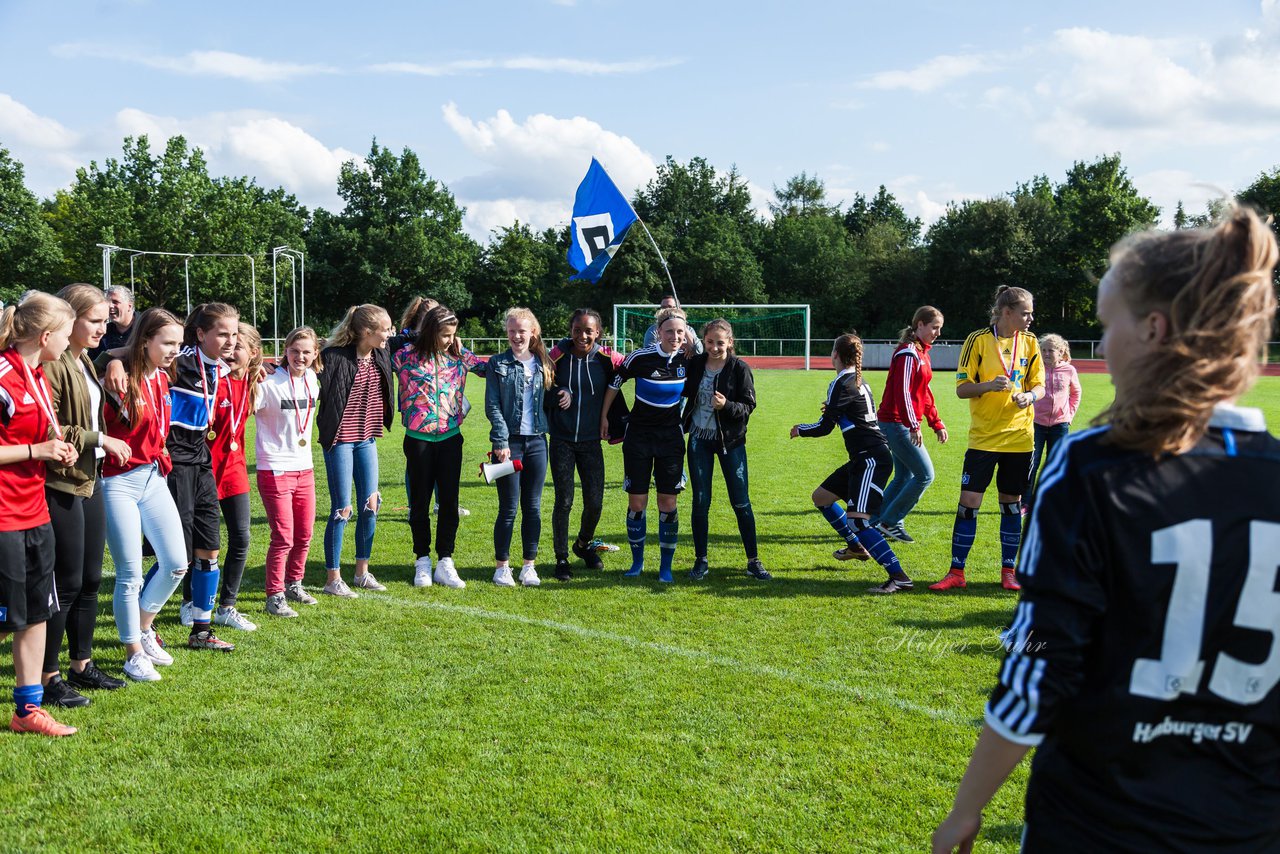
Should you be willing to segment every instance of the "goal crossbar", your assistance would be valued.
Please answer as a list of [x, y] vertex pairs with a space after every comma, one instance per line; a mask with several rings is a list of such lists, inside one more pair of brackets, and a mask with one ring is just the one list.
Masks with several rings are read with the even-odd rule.
[[[805, 371], [810, 369], [811, 313], [809, 304], [726, 304], [722, 303], [706, 304], [685, 303], [679, 306], [687, 312], [709, 310], [724, 316], [732, 323], [734, 311], [746, 309], [765, 312], [775, 309], [781, 312], [777, 317], [792, 316], [798, 311], [803, 311], [804, 323], [803, 338], [789, 339], [758, 339], [782, 342], [787, 341], [802, 342]], [[630, 343], [633, 349], [640, 346], [643, 341], [633, 341], [622, 334], [620, 319], [628, 312], [653, 316], [659, 308], [659, 304], [641, 303], [637, 304], [614, 304], [612, 330], [615, 350], [626, 353], [626, 344]], [[768, 313], [750, 317], [752, 321], [772, 319]]]

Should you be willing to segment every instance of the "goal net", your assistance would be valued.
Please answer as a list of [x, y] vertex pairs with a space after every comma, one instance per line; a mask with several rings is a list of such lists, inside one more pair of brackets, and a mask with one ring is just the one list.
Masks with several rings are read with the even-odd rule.
[[[810, 308], [804, 304], [685, 304], [680, 307], [686, 312], [690, 324], [700, 334], [706, 323], [717, 318], [725, 318], [733, 326], [735, 352], [762, 367], [809, 368]], [[650, 327], [659, 308], [658, 304], [620, 304], [614, 306], [613, 333], [615, 348], [626, 353], [643, 346], [646, 332]]]

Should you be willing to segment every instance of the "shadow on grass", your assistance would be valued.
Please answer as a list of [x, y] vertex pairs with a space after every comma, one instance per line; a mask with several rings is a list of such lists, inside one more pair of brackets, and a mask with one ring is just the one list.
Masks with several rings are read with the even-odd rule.
[[986, 598], [995, 599], [1008, 599], [1007, 607], [997, 607], [979, 611], [972, 611], [940, 619], [930, 619], [925, 617], [902, 619], [895, 621], [898, 625], [904, 628], [933, 631], [970, 628], [1001, 629], [1007, 628], [1011, 620], [1016, 602], [1009, 594], [997, 585], [992, 585], [993, 589]]

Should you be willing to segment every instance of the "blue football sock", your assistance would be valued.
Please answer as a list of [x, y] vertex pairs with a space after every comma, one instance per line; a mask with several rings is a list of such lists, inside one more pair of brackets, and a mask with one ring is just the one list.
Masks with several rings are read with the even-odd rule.
[[1002, 568], [1013, 568], [1016, 564], [1017, 555], [1020, 547], [1022, 535], [1022, 527], [1021, 506], [1018, 501], [1007, 503], [1001, 503], [1000, 531]]
[[660, 574], [660, 578], [670, 577], [675, 552], [678, 542], [679, 523], [677, 509], [672, 511], [659, 513]]
[[645, 510], [628, 511], [626, 521], [627, 534], [632, 554], [633, 563], [626, 575], [638, 575], [643, 568], [647, 523]]
[[29, 713], [27, 706], [32, 705], [37, 707], [41, 706], [43, 697], [43, 686], [38, 683], [33, 685], [19, 685], [14, 688], [13, 697], [17, 716], [26, 717]]
[[207, 626], [211, 618], [219, 583], [220, 569], [216, 559], [198, 559], [191, 565], [193, 622]]
[[954, 523], [951, 566], [952, 570], [963, 573], [968, 555], [976, 538], [977, 522], [977, 510], [960, 505], [957, 510], [956, 518]]
[[906, 576], [892, 548], [878, 529], [871, 527], [863, 520], [858, 520], [862, 522], [856, 533], [857, 539], [867, 550], [870, 554], [891, 576]]
[[849, 545], [853, 545], [858, 539], [850, 525], [844, 509], [835, 504], [817, 507], [824, 517], [840, 537]]

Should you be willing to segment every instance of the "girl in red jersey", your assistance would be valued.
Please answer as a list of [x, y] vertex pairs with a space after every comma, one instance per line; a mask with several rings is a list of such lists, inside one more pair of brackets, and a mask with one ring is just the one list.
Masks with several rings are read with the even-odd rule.
[[941, 445], [950, 438], [938, 412], [929, 384], [932, 376], [929, 350], [942, 331], [943, 314], [933, 306], [922, 306], [916, 310], [910, 326], [902, 330], [899, 344], [892, 357], [886, 387], [877, 414], [878, 426], [888, 442], [893, 460], [894, 477], [885, 489], [880, 513], [872, 521], [888, 539], [909, 543], [915, 541], [906, 532], [902, 523], [934, 479], [934, 469], [922, 437], [921, 420], [927, 422]]
[[[182, 346], [183, 323], [164, 309], [150, 308], [136, 321], [123, 358], [128, 390], [121, 397], [108, 389], [107, 434], [127, 442], [132, 453], [124, 465], [108, 458], [103, 465], [103, 488], [107, 514], [107, 541], [116, 569], [114, 608], [117, 627], [128, 656], [124, 669], [128, 677], [140, 681], [156, 681], [161, 678], [154, 666], [173, 664], [152, 626], [155, 617], [186, 575], [188, 566], [182, 521], [165, 479], [173, 468], [166, 445], [171, 414], [167, 368], [173, 363]], [[141, 532], [154, 547], [158, 567], [143, 584]]]
[[11, 730], [58, 737], [76, 733], [76, 728], [57, 723], [42, 707], [43, 692], [41, 673], [45, 653], [46, 623], [57, 606], [54, 591], [54, 541], [45, 495], [46, 461], [69, 467], [79, 458], [74, 446], [64, 440], [40, 363], [59, 358], [68, 345], [75, 313], [67, 303], [50, 295], [32, 291], [19, 305], [6, 307], [0, 315], [0, 490], [5, 498], [5, 512], [0, 515], [0, 634], [12, 634], [15, 712], [10, 723]]
[[285, 599], [313, 606], [318, 601], [301, 586], [313, 531], [316, 503], [312, 449], [310, 443], [320, 388], [314, 366], [320, 349], [319, 338], [310, 326], [296, 328], [284, 339], [285, 369], [273, 372], [259, 387], [255, 403], [256, 417], [255, 446], [258, 487], [271, 532], [265, 567], [266, 610], [269, 615], [296, 618], [297, 614]]
[[221, 587], [218, 606], [213, 615], [213, 623], [245, 631], [255, 631], [256, 625], [239, 612], [236, 605], [248, 553], [251, 521], [245, 439], [246, 423], [253, 410], [254, 395], [262, 362], [261, 339], [258, 331], [248, 324], [240, 322], [235, 346], [229, 364], [232, 372], [223, 380], [226, 391], [214, 408], [208, 442], [219, 503], [227, 530], [227, 546], [221, 566]]

